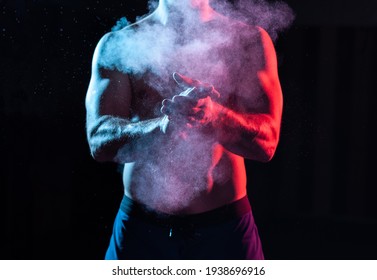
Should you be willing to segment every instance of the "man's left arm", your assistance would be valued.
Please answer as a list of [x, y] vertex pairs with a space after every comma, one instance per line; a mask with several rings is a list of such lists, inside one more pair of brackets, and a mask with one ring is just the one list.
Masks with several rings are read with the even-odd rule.
[[[204, 84], [199, 81], [180, 75], [175, 74], [175, 79], [177, 83], [183, 86], [195, 88], [197, 89], [187, 96], [176, 96], [171, 100], [164, 101], [162, 110], [164, 113], [168, 111], [178, 115], [182, 115], [188, 118], [188, 122], [191, 126], [196, 127], [212, 128], [211, 131], [216, 134], [218, 141], [228, 150], [243, 157], [262, 162], [268, 162], [273, 157], [279, 140], [283, 101], [281, 88], [278, 75], [276, 53], [272, 42], [267, 32], [260, 28], [260, 46], [258, 46], [258, 50], [261, 67], [255, 72], [257, 84], [256, 87], [250, 85], [250, 92], [242, 92], [242, 99], [236, 107], [243, 107], [242, 110], [221, 104], [216, 97], [220, 94], [212, 86]], [[263, 101], [256, 107], [251, 105], [255, 100], [255, 90]], [[193, 103], [192, 95], [194, 95], [196, 101]]]
[[[265, 30], [259, 28], [261, 47], [261, 56], [263, 67], [256, 72], [258, 85], [263, 96], [264, 101], [257, 113], [252, 111], [240, 113], [216, 103], [215, 106], [218, 113], [218, 123], [214, 123], [219, 129], [219, 140], [227, 149], [234, 153], [250, 159], [265, 162], [271, 160], [276, 150], [279, 141], [283, 102], [282, 92], [278, 75], [276, 54], [274, 46], [269, 36]], [[244, 102], [250, 101], [246, 96]]]

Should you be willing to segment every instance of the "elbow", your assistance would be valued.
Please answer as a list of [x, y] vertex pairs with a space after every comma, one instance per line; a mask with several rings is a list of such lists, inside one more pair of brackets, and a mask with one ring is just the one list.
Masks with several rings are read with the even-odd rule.
[[91, 155], [94, 160], [101, 163], [107, 162], [111, 161], [105, 156], [105, 154], [100, 152], [97, 150], [95, 150], [91, 149]]
[[100, 137], [93, 135], [94, 136], [88, 138], [88, 140], [90, 151], [92, 158], [98, 162], [109, 162], [113, 161], [115, 155], [111, 148], [111, 145], [105, 141], [101, 140]]
[[278, 143], [279, 143], [280, 133], [280, 122], [278, 123], [271, 120], [270, 123], [269, 129], [264, 138], [263, 153], [262, 162], [270, 162], [273, 158], [277, 149]]
[[256, 161], [264, 163], [270, 162], [274, 156], [276, 149], [276, 145], [270, 142], [264, 141], [258, 140], [260, 141], [254, 141], [252, 147], [249, 148], [247, 153], [243, 155], [246, 158]]
[[89, 142], [90, 153], [93, 159], [98, 162], [107, 162], [111, 161], [111, 158], [105, 150], [103, 146], [96, 144], [92, 144]]
[[91, 155], [94, 160], [101, 163], [112, 162], [121, 164], [126, 162], [130, 162], [134, 161], [134, 158], [129, 150], [129, 145], [124, 145], [120, 149], [120, 143], [116, 141], [114, 142], [105, 141], [99, 137], [94, 137], [88, 140], [89, 144], [90, 152]]
[[266, 143], [263, 143], [263, 145], [258, 145], [258, 148], [255, 149], [253, 154], [250, 158], [257, 161], [264, 163], [266, 163], [270, 162], [273, 158], [275, 154], [277, 146], [276, 144], [270, 143], [267, 146]]
[[100, 125], [96, 124], [98, 125], [93, 125], [91, 126], [87, 125], [87, 140], [89, 145], [90, 153], [93, 159], [97, 161], [98, 162], [111, 162], [114, 157], [111, 147], [112, 146], [109, 140], [103, 132], [99, 129]]
[[278, 145], [279, 139], [279, 132], [275, 130], [270, 130], [272, 131], [268, 134], [270, 135], [265, 135], [265, 137], [260, 137], [259, 139], [255, 139], [256, 149], [256, 160], [257, 160], [264, 163], [270, 162], [273, 158], [275, 154]]
[[276, 150], [276, 146], [271, 146], [271, 147], [263, 149], [260, 154], [259, 161], [265, 163], [270, 162], [274, 156]]

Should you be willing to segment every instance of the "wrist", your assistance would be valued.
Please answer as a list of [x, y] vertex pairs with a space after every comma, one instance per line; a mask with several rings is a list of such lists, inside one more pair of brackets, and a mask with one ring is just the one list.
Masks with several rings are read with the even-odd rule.
[[169, 122], [169, 117], [166, 115], [162, 116], [159, 122], [159, 126], [160, 130], [164, 135], [165, 133], [166, 135], [167, 131], [169, 124], [170, 120]]
[[213, 123], [214, 128], [219, 129], [221, 129], [226, 122], [228, 110], [227, 108], [216, 102], [213, 103], [214, 108], [213, 109], [215, 117]]

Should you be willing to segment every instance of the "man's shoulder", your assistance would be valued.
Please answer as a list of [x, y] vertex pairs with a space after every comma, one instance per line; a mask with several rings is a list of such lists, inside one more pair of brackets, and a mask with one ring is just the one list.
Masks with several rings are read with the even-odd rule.
[[233, 23], [233, 27], [238, 30], [239, 33], [249, 37], [255, 37], [259, 38], [262, 34], [263, 33], [267, 33], [263, 27], [257, 25], [253, 25], [243, 21], [234, 21]]
[[126, 26], [121, 29], [115, 31], [111, 31], [103, 35], [100, 39], [97, 44], [96, 49], [99, 55], [105, 55], [103, 54], [109, 55], [109, 50], [113, 55], [122, 51], [122, 53], [131, 51], [135, 46], [135, 37], [140, 29], [142, 29], [147, 26], [151, 26], [154, 22], [148, 16], [134, 23], [130, 24]]
[[102, 50], [103, 50], [110, 46], [115, 47], [119, 46], [120, 45], [116, 43], [121, 39], [125, 40], [134, 30], [135, 29], [133, 25], [128, 25], [130, 26], [125, 27], [122, 29], [116, 31], [112, 31], [105, 34], [101, 37], [97, 44], [97, 49]]
[[150, 26], [156, 23], [156, 22], [152, 16], [152, 15], [148, 16], [145, 16], [133, 23], [131, 23], [122, 28], [118, 30], [109, 32], [107, 33], [100, 39], [99, 44], [102, 43], [112, 43], [113, 40], [119, 40], [120, 36], [122, 38], [126, 38], [131, 36], [135, 34], [140, 29], [141, 29], [146, 26]]
[[132, 37], [137, 27], [136, 24], [131, 24], [121, 29], [116, 31], [112, 31], [105, 34], [101, 37], [96, 46], [93, 57], [93, 61], [100, 67], [109, 68], [122, 68], [119, 64], [123, 62], [123, 57], [132, 52]]
[[223, 24], [222, 30], [228, 34], [232, 34], [232, 40], [237, 43], [238, 41], [241, 45], [248, 44], [260, 44], [262, 36], [269, 36], [265, 29], [258, 25], [252, 24], [245, 20], [234, 18], [227, 17], [221, 21], [222, 26]]

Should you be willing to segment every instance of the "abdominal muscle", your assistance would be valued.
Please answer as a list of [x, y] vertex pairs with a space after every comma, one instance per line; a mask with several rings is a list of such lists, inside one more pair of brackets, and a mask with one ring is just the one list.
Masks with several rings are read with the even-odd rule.
[[246, 172], [243, 158], [228, 151], [219, 144], [215, 142], [210, 148], [206, 146], [206, 153], [201, 152], [196, 152], [189, 147], [185, 152], [184, 157], [180, 158], [177, 151], [172, 150], [167, 155], [166, 150], [156, 154], [151, 154], [149, 159], [136, 161], [131, 163], [126, 163], [124, 167], [123, 180], [125, 195], [134, 200], [146, 206], [151, 210], [172, 214], [193, 214], [208, 211], [230, 203], [239, 199], [246, 195]]

